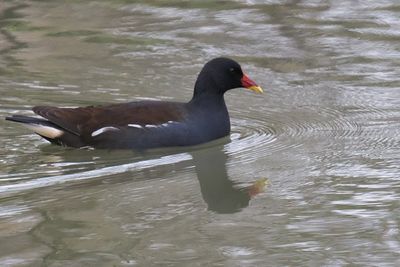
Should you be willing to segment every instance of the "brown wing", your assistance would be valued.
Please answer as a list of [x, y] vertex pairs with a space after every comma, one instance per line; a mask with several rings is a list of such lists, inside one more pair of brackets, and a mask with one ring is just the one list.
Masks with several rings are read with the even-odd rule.
[[121, 104], [117, 104], [105, 106], [94, 106], [75, 108], [61, 108], [46, 106], [39, 106], [32, 108], [35, 113], [47, 119], [58, 126], [78, 136], [85, 136], [89, 135], [94, 131], [100, 128], [110, 126], [118, 127], [119, 126], [125, 126], [129, 124], [140, 124], [138, 125], [153, 124], [155, 125], [164, 123], [168, 121], [182, 121], [185, 116], [185, 106], [183, 103], [154, 101], [141, 101]]

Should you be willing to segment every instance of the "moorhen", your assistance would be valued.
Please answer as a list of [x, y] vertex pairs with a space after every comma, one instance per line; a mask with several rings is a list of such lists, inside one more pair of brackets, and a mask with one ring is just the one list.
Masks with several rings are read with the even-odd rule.
[[54, 144], [76, 148], [88, 146], [94, 148], [117, 149], [147, 149], [152, 148], [196, 145], [226, 136], [230, 131], [230, 120], [223, 96], [225, 92], [231, 89], [243, 87], [262, 94], [262, 89], [243, 72], [240, 65], [232, 59], [219, 57], [214, 59], [205, 64], [198, 77], [194, 87], [194, 93], [192, 99], [187, 103], [159, 101], [140, 101], [100, 106], [93, 106], [73, 108], [62, 108], [47, 106], [37, 106], [33, 108], [34, 112], [43, 118], [39, 118], [17, 115], [6, 117], [7, 120], [21, 123], [42, 137]]

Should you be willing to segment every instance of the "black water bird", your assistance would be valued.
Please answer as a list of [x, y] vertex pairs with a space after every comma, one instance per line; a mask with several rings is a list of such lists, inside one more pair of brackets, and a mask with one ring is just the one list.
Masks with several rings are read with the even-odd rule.
[[203, 143], [226, 136], [230, 131], [230, 119], [224, 99], [224, 93], [231, 89], [243, 87], [262, 94], [262, 89], [243, 72], [241, 66], [234, 60], [222, 57], [213, 59], [206, 64], [199, 74], [195, 84], [193, 98], [187, 103], [159, 101], [141, 101], [100, 106], [93, 106], [73, 108], [62, 108], [47, 106], [37, 106], [32, 109], [40, 118], [18, 115], [6, 117], [7, 120], [21, 123], [32, 130], [37, 134], [54, 144], [76, 148], [88, 146], [96, 148], [115, 149], [145, 149], [162, 147], [189, 146]]

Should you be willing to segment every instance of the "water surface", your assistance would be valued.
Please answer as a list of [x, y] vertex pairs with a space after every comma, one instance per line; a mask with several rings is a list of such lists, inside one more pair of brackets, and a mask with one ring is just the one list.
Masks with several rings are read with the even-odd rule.
[[241, 89], [230, 91], [225, 97], [231, 116], [232, 132], [229, 137], [195, 148], [153, 151], [148, 153], [63, 148], [52, 146], [18, 125], [0, 119], [0, 266], [7, 266], [379, 266], [398, 266], [400, 262], [400, 179], [400, 5], [396, 0], [374, 1], [295, 1], [152, 1], [6, 1], [0, 5], [0, 118], [12, 114], [30, 114], [33, 105], [79, 106], [147, 99], [186, 101], [190, 99], [195, 78], [205, 62], [216, 56], [229, 56], [239, 61], [246, 72], [264, 88], [266, 94], [258, 95]]

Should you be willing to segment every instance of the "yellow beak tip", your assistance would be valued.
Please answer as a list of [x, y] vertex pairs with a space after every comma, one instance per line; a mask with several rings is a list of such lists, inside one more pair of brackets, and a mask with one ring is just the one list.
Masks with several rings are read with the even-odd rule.
[[246, 89], [248, 89], [253, 91], [257, 93], [261, 93], [259, 94], [263, 93], [263, 89], [259, 86], [254, 86], [256, 85], [252, 86], [251, 86]]

